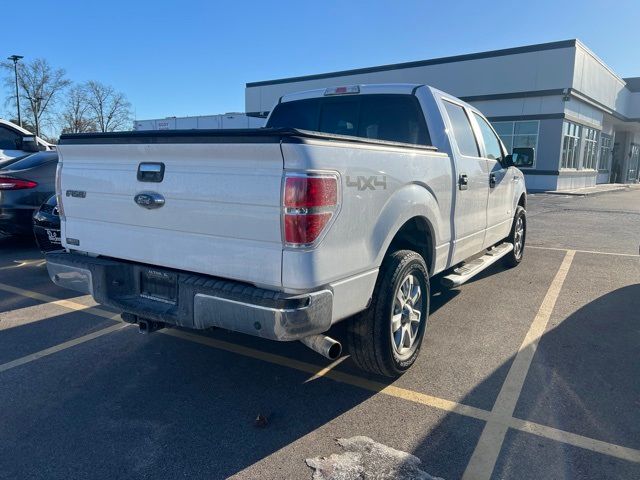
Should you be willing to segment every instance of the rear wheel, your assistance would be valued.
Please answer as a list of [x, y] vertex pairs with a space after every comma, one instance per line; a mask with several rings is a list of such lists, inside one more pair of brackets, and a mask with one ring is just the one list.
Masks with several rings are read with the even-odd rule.
[[426, 265], [421, 255], [411, 250], [400, 250], [388, 256], [383, 263], [370, 307], [349, 321], [347, 327], [347, 347], [354, 361], [361, 369], [374, 373], [392, 377], [399, 376], [412, 366], [419, 354], [428, 318], [430, 293], [429, 277]]
[[522, 261], [525, 246], [526, 236], [526, 229], [527, 225], [526, 218], [526, 212], [524, 208], [520, 206], [518, 206], [515, 213], [511, 231], [507, 241], [513, 244], [513, 249], [509, 254], [504, 257], [504, 262], [507, 267], [516, 267]]

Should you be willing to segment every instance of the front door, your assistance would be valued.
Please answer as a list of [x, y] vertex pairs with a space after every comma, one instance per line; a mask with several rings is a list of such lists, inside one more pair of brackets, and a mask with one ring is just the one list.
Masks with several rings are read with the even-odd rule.
[[451, 259], [451, 264], [456, 264], [482, 250], [487, 224], [487, 203], [489, 191], [489, 177], [487, 160], [481, 156], [479, 143], [474, 133], [469, 116], [470, 112], [462, 106], [446, 99], [442, 99], [447, 115], [449, 124], [447, 128], [452, 133], [451, 138], [452, 150], [456, 164], [457, 176], [454, 218], [454, 225], [455, 231], [453, 253]]
[[497, 135], [487, 121], [480, 115], [474, 112], [472, 117], [476, 120], [481, 139], [482, 155], [487, 160], [489, 175], [489, 188], [487, 208], [487, 229], [483, 244], [483, 248], [488, 248], [506, 238], [510, 232], [513, 215], [514, 180], [520, 178], [514, 174], [512, 169], [506, 168], [501, 164], [506, 154]]

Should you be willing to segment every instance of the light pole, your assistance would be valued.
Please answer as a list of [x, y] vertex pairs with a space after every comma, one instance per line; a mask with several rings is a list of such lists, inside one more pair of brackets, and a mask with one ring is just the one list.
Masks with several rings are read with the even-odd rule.
[[14, 63], [15, 82], [16, 98], [17, 111], [18, 123], [21, 128], [22, 126], [20, 109], [19, 94], [18, 84], [17, 63], [21, 59], [25, 57], [17, 55], [13, 55], [9, 57], [8, 56], [8, 60], [12, 60]]

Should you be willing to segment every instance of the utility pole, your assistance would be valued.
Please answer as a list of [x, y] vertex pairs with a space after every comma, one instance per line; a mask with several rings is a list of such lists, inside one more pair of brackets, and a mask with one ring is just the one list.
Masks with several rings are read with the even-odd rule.
[[18, 77], [17, 70], [17, 62], [21, 59], [25, 57], [17, 55], [13, 55], [9, 57], [8, 56], [8, 60], [12, 60], [14, 63], [15, 85], [16, 95], [17, 114], [19, 127], [23, 127], [22, 126], [19, 97]]

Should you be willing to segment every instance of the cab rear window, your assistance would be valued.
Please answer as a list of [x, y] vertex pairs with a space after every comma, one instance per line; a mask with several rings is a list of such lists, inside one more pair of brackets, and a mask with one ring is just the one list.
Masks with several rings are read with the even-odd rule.
[[329, 133], [421, 145], [430, 145], [431, 143], [422, 110], [416, 97], [412, 95], [381, 95], [352, 95], [341, 97], [328, 97], [286, 102], [276, 106], [266, 126], [276, 128], [294, 128]]

